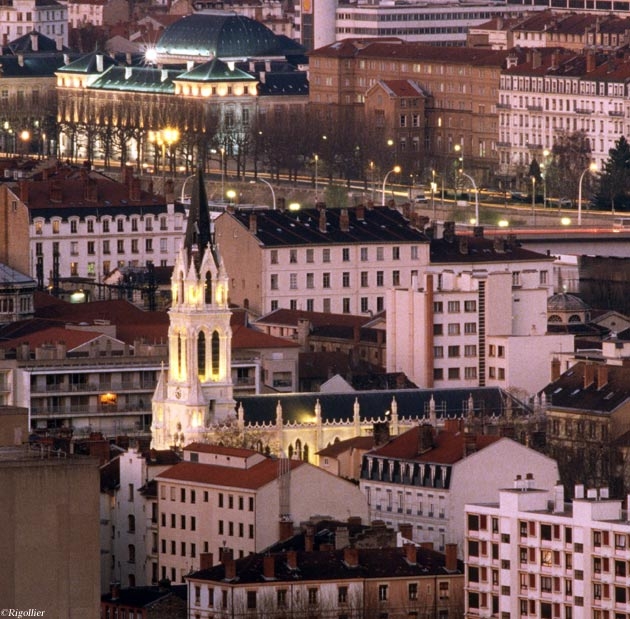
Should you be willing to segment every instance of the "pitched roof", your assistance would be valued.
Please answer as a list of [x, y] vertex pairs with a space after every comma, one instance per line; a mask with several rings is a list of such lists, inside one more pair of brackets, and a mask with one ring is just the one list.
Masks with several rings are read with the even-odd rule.
[[[424, 429], [417, 426], [394, 438], [384, 445], [372, 451], [370, 455], [423, 462], [428, 462], [440, 464], [453, 464], [463, 459], [467, 438], [463, 432], [451, 432], [444, 429], [433, 435], [433, 447], [419, 454], [420, 434]], [[475, 449], [478, 451], [502, 439], [497, 435], [488, 435], [476, 434], [471, 437], [474, 442]]]
[[[159, 480], [168, 480], [237, 488], [244, 490], [258, 490], [279, 477], [280, 473], [280, 460], [269, 458], [244, 470], [234, 467], [195, 463], [186, 461], [179, 463], [155, 477]], [[290, 469], [293, 470], [301, 466], [308, 466], [305, 462], [298, 460], [287, 460]]]
[[242, 458], [247, 458], [260, 453], [251, 449], [210, 444], [194, 442], [184, 447], [184, 451], [191, 451], [209, 454], [232, 456]]
[[[379, 242], [428, 242], [426, 235], [410, 225], [408, 221], [396, 210], [384, 207], [372, 208], [355, 207], [347, 209], [349, 221], [347, 228], [342, 224], [342, 214], [345, 209], [306, 209], [298, 211], [283, 211], [279, 209], [268, 209], [251, 212], [242, 210], [222, 213], [214, 224], [219, 225], [220, 220], [225, 217], [233, 217], [246, 229], [250, 229], [250, 217], [256, 217], [256, 231], [254, 235], [263, 246], [272, 247], [311, 244], [345, 244]], [[320, 227], [326, 231], [321, 232]]]
[[317, 455], [321, 457], [329, 457], [336, 458], [341, 454], [355, 449], [368, 451], [374, 448], [374, 437], [370, 436], [361, 436], [336, 442], [331, 444], [317, 452]]
[[256, 320], [254, 324], [269, 325], [283, 325], [297, 327], [299, 320], [307, 320], [314, 326], [321, 327], [331, 325], [348, 326], [352, 327], [357, 326], [361, 326], [372, 319], [367, 316], [362, 316], [347, 314], [337, 314], [322, 312], [310, 312], [302, 310], [295, 310], [280, 308], [269, 313]]
[[234, 350], [243, 349], [281, 348], [299, 348], [299, 343], [290, 340], [269, 335], [260, 331], [242, 325], [238, 326], [232, 325], [232, 347]]
[[0, 348], [9, 350], [14, 349], [23, 344], [28, 344], [32, 350], [47, 344], [54, 344], [63, 342], [66, 346], [69, 352], [91, 341], [104, 337], [110, 340], [109, 336], [93, 331], [84, 331], [71, 329], [67, 329], [60, 327], [52, 327], [47, 329], [42, 330], [20, 337], [8, 340], [4, 339], [0, 341]]
[[[358, 567], [350, 567], [344, 559], [344, 550], [300, 552], [296, 553], [297, 569], [289, 568], [285, 553], [274, 554], [274, 581], [281, 582], [336, 580], [371, 579], [398, 577], [420, 577], [453, 574], [445, 569], [445, 555], [425, 548], [416, 548], [416, 563], [408, 562], [404, 548], [358, 548]], [[235, 564], [239, 584], [264, 583], [263, 570], [264, 555], [259, 553], [237, 560]], [[209, 569], [194, 572], [188, 576], [194, 579], [225, 582], [225, 565], [219, 564]], [[457, 574], [463, 574], [464, 565], [462, 561], [457, 561]]]

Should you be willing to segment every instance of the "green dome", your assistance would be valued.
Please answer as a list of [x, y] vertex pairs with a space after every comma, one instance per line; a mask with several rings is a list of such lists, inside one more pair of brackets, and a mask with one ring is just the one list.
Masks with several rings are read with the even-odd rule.
[[283, 56], [283, 49], [277, 36], [263, 24], [243, 16], [223, 11], [202, 11], [185, 17], [166, 28], [156, 45], [156, 52], [159, 62], [180, 62], [184, 60], [204, 60], [215, 57], [223, 59], [231, 59], [261, 56]]

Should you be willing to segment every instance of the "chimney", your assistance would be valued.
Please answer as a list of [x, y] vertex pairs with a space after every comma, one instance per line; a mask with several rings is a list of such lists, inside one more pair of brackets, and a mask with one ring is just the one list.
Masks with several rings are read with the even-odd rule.
[[540, 68], [541, 64], [541, 53], [538, 49], [534, 49], [532, 53], [532, 69], [536, 69]]
[[389, 424], [386, 422], [382, 422], [373, 424], [373, 431], [374, 445], [379, 446], [384, 444], [388, 442], [390, 436], [389, 433]]
[[98, 185], [96, 180], [89, 177], [86, 180], [84, 190], [84, 197], [86, 201], [93, 202], [98, 202]]
[[339, 221], [340, 231], [344, 232], [348, 232], [349, 230], [349, 219], [348, 210], [344, 208], [344, 209], [341, 210]]
[[473, 236], [476, 238], [483, 238], [484, 236], [484, 227], [479, 225], [473, 227]]
[[230, 555], [230, 558], [224, 559], [223, 563], [225, 570], [224, 580], [229, 581], [233, 581], [236, 577], [236, 566], [235, 561]]
[[588, 51], [586, 55], [586, 72], [589, 73], [595, 70], [596, 66], [595, 55], [592, 51]]
[[457, 571], [457, 544], [453, 543], [447, 543], [445, 546], [445, 569], [450, 572], [454, 572]]
[[459, 238], [459, 250], [460, 254], [465, 255], [467, 255], [469, 250], [468, 239], [468, 238], [464, 236]]
[[98, 73], [102, 73], [104, 69], [104, 63], [103, 61], [104, 59], [102, 54], [96, 54], [96, 70]]
[[24, 65], [24, 58], [23, 54], [18, 54], [18, 65], [21, 67], [25, 66]]
[[229, 560], [233, 558], [233, 552], [231, 548], [223, 547], [220, 550], [219, 557], [219, 561], [224, 564], [227, 560]]
[[119, 599], [120, 595], [120, 582], [115, 581], [110, 583], [110, 595], [111, 601], [114, 601]]
[[200, 555], [200, 570], [210, 569], [213, 565], [213, 554], [208, 552], [201, 552]]
[[424, 423], [418, 427], [418, 455], [422, 454], [432, 449], [434, 445], [433, 440], [433, 429], [432, 424]]
[[322, 208], [319, 213], [319, 230], [322, 234], [327, 232], [326, 225], [326, 212], [325, 208]]
[[355, 210], [355, 214], [357, 221], [364, 221], [365, 219], [365, 207], [362, 205], [358, 205]]
[[574, 487], [574, 498], [577, 499], [584, 499], [584, 485], [582, 484], [576, 484]]
[[296, 570], [297, 568], [297, 552], [294, 550], [290, 550], [286, 552], [286, 561], [288, 566], [290, 570]]
[[449, 243], [454, 241], [455, 237], [455, 221], [445, 221], [443, 229], [443, 239]]
[[413, 565], [417, 564], [417, 549], [416, 545], [407, 543], [403, 545], [406, 561], [410, 564]]
[[433, 542], [425, 541], [420, 543], [420, 547], [427, 550], [433, 550]]
[[586, 389], [592, 385], [595, 381], [595, 365], [587, 362], [584, 367], [584, 383], [583, 388]]
[[293, 527], [293, 521], [289, 519], [285, 518], [281, 518], [279, 522], [279, 539], [282, 540], [290, 538], [294, 534]]
[[20, 191], [20, 199], [24, 204], [28, 204], [29, 198], [29, 182], [25, 179], [20, 179], [19, 185]]
[[535, 485], [534, 477], [532, 473], [527, 473], [525, 479], [525, 483], [526, 489], [532, 489], [536, 486]]
[[560, 377], [561, 373], [560, 368], [561, 367], [560, 360], [557, 358], [553, 358], [551, 362], [551, 380], [552, 382], [556, 380]]
[[275, 556], [271, 555], [265, 555], [263, 558], [263, 576], [265, 580], [275, 579]]
[[444, 430], [448, 432], [456, 433], [461, 431], [462, 424], [460, 419], [454, 418], [449, 418], [444, 421]]
[[343, 560], [345, 564], [349, 567], [353, 568], [354, 567], [358, 567], [359, 563], [358, 549], [349, 547], [345, 547], [344, 550], [344, 556]]
[[62, 192], [62, 186], [59, 180], [55, 180], [50, 183], [49, 188], [49, 197], [50, 201], [58, 203], [62, 202], [63, 197]]
[[350, 546], [350, 537], [348, 528], [344, 526], [337, 526], [335, 533], [335, 549], [340, 550], [349, 546]]
[[477, 451], [476, 446], [476, 435], [472, 433], [466, 432], [464, 435], [464, 458], [469, 456]]
[[141, 199], [141, 183], [140, 179], [132, 176], [129, 189], [129, 196], [131, 201], [139, 202]]
[[35, 52], [39, 51], [38, 48], [38, 44], [39, 40], [37, 32], [31, 32], [30, 34], [31, 46], [32, 51]]
[[605, 365], [599, 365], [597, 369], [597, 388], [602, 389], [608, 382], [608, 367]]
[[256, 213], [251, 213], [249, 217], [249, 230], [251, 234], [256, 235], [257, 233], [257, 217]]
[[413, 539], [413, 525], [410, 523], [399, 523], [398, 527], [399, 529], [400, 535], [406, 539], [411, 540]]
[[308, 552], [312, 552], [314, 549], [314, 528], [312, 525], [308, 525], [305, 531], [304, 537], [305, 551]]

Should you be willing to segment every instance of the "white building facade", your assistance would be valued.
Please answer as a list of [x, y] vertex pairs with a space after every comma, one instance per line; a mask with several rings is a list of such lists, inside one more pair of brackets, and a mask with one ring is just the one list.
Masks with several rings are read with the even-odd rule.
[[498, 502], [483, 505], [477, 502], [466, 505], [466, 617], [504, 616], [573, 619], [626, 617], [630, 611], [628, 563], [630, 559], [630, 524], [622, 501], [609, 499], [606, 488], [589, 490], [585, 495], [583, 486], [576, 486], [572, 503], [565, 503], [563, 485], [547, 485], [532, 474], [514, 482], [512, 487], [501, 490]]
[[52, 0], [45, 2], [39, 2], [35, 0], [13, 0], [13, 3], [7, 3], [0, 8], [0, 45], [4, 45], [8, 42], [35, 31], [57, 41], [64, 46], [68, 46], [68, 10], [66, 4]]

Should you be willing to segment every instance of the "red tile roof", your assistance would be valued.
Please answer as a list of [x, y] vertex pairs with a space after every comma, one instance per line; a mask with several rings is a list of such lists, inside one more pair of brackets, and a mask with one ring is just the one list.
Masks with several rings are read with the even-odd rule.
[[203, 453], [222, 455], [226, 455], [245, 458], [260, 453], [252, 449], [233, 447], [195, 442], [184, 447], [184, 451], [191, 451]]
[[76, 348], [103, 335], [101, 332], [66, 329], [61, 327], [52, 327], [38, 331], [13, 339], [0, 341], [0, 348], [8, 350], [14, 349], [23, 344], [28, 344], [31, 350], [42, 346], [48, 344], [52, 345], [62, 343], [66, 345], [67, 351], [71, 351]]
[[[270, 458], [247, 469], [241, 469], [234, 467], [186, 462], [182, 462], [168, 469], [156, 477], [158, 481], [167, 480], [186, 482], [216, 486], [240, 488], [244, 490], [256, 490], [263, 487], [274, 480], [279, 476], [280, 460]], [[287, 460], [292, 471], [305, 464], [302, 460]]]
[[310, 321], [314, 327], [319, 327], [327, 325], [361, 326], [372, 319], [368, 316], [359, 316], [348, 314], [336, 314], [321, 312], [310, 312], [301, 310], [279, 309], [265, 315], [256, 321], [256, 324], [269, 325], [283, 325], [296, 327], [299, 320], [304, 319]]
[[341, 454], [349, 451], [353, 449], [368, 451], [374, 447], [374, 437], [370, 436], [362, 436], [336, 442], [317, 452], [317, 455], [335, 458]]
[[300, 346], [297, 342], [269, 335], [257, 330], [249, 328], [245, 326], [236, 326], [232, 325], [232, 349], [267, 348], [297, 348]]
[[[441, 464], [453, 464], [463, 459], [466, 440], [464, 433], [441, 430], [434, 438], [434, 447], [420, 454], [418, 452], [420, 427], [417, 426], [390, 441], [385, 445], [373, 451], [374, 455], [412, 460], [420, 462], [429, 462]], [[499, 440], [501, 436], [481, 435], [476, 434], [473, 439], [475, 448], [478, 451]]]

